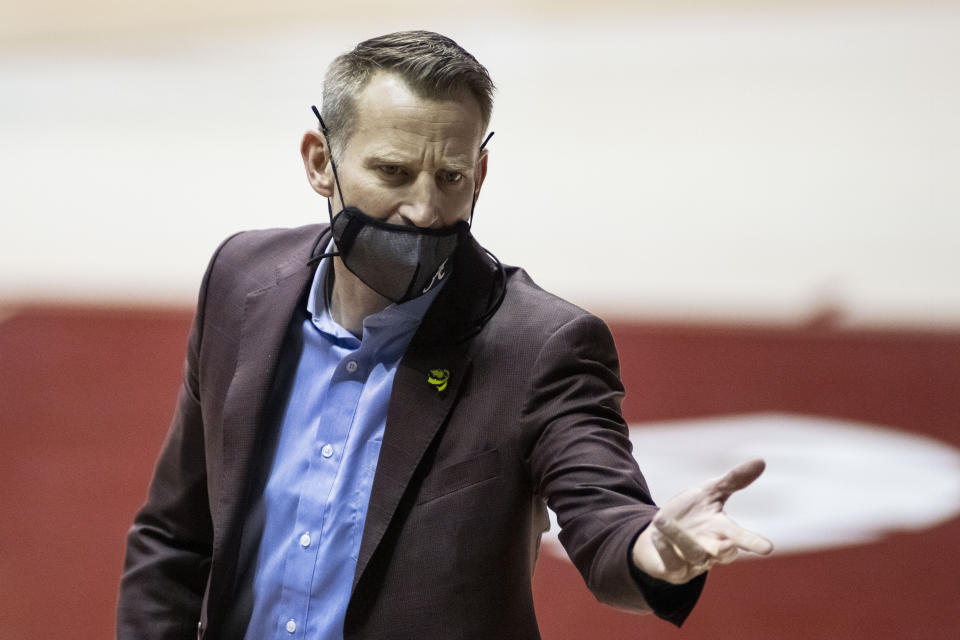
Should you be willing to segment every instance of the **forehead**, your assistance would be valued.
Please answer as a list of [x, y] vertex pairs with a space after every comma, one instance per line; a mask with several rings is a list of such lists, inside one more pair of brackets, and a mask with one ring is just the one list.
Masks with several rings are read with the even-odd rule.
[[413, 92], [401, 78], [392, 74], [378, 72], [356, 96], [354, 132], [347, 146], [363, 154], [372, 147], [396, 147], [396, 151], [414, 153], [430, 150], [453, 154], [476, 154], [483, 132], [482, 114], [476, 99], [465, 89], [446, 99], [439, 100], [422, 97]]

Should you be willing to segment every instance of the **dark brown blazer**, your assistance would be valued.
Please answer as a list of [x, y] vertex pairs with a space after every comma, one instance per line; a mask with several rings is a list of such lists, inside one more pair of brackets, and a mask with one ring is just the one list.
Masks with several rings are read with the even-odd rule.
[[[558, 514], [561, 541], [596, 598], [618, 607], [656, 613], [679, 624], [694, 605], [704, 580], [676, 588], [642, 577], [628, 563], [629, 546], [657, 510], [634, 460], [620, 408], [622, 393], [615, 346], [601, 320], [537, 287], [521, 269], [500, 269], [471, 238], [458, 249], [450, 280], [425, 317], [397, 370], [344, 628], [344, 638], [539, 638], [530, 585], [540, 537], [548, 525], [545, 503]], [[145, 502], [130, 531], [118, 607], [118, 638], [240, 638], [249, 619], [251, 564], [260, 528], [248, 509], [262, 486], [279, 421], [274, 411], [281, 403], [297, 353], [297, 333], [313, 271], [308, 263], [323, 227], [243, 232], [222, 243], [203, 280], [176, 411]], [[428, 382], [432, 369], [450, 372], [446, 387]], [[502, 294], [502, 303], [491, 318], [484, 317]]]

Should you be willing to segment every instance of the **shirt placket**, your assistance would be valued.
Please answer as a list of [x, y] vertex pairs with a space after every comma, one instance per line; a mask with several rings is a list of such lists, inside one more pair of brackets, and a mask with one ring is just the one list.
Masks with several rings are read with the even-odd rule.
[[326, 524], [330, 519], [337, 479], [343, 471], [344, 450], [348, 442], [364, 383], [358, 379], [357, 351], [341, 347], [343, 354], [332, 378], [319, 416], [315, 425], [309, 466], [299, 493], [296, 524], [288, 542], [290, 546], [284, 568], [284, 581], [283, 612], [277, 622], [282, 632], [281, 637], [296, 638], [304, 637], [310, 622], [310, 595], [325, 587], [316, 581], [331, 573], [317, 571], [318, 564], [329, 554], [324, 554]]

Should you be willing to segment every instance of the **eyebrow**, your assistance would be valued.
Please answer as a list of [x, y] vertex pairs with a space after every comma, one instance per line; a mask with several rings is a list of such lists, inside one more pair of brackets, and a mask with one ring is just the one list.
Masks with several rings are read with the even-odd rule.
[[[379, 164], [387, 164], [403, 166], [410, 164], [411, 160], [410, 156], [406, 156], [393, 152], [377, 152], [375, 151], [366, 158], [365, 163], [369, 166]], [[471, 172], [476, 165], [456, 159], [448, 159], [442, 164], [440, 169], [457, 171], [461, 173]]]

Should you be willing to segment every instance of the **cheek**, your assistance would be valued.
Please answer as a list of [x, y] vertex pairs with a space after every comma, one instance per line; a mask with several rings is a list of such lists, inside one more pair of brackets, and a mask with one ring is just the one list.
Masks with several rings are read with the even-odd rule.
[[442, 217], [444, 226], [450, 225], [462, 220], [467, 221], [470, 217], [471, 208], [473, 200], [473, 192], [468, 190], [467, 192], [448, 195], [442, 199], [440, 204]]
[[344, 183], [344, 197], [348, 205], [358, 207], [369, 216], [380, 219], [386, 219], [392, 216], [395, 210], [402, 199], [398, 189], [383, 185], [379, 180], [370, 179], [353, 182], [349, 188]]

